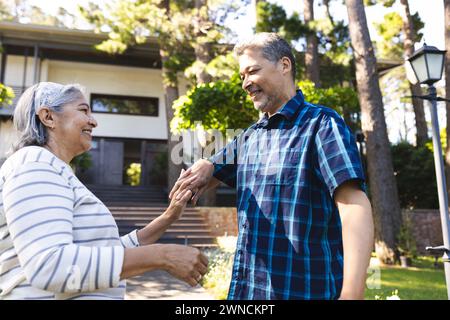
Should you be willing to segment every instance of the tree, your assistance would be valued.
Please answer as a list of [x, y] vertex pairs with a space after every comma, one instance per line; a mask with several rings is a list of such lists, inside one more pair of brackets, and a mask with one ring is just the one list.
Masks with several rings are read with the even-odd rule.
[[346, 0], [349, 22], [349, 28], [356, 69], [356, 76], [361, 112], [361, 120], [362, 128], [367, 144], [367, 153], [368, 177], [374, 214], [376, 237], [375, 246], [378, 257], [383, 263], [392, 263], [396, 257], [396, 244], [402, 221], [398, 193], [393, 169], [392, 158], [384, 114], [384, 110], [376, 65], [376, 60], [367, 24], [363, 0]]
[[0, 83], [0, 108], [6, 105], [10, 105], [12, 104], [12, 100], [14, 97], [15, 96], [13, 91], [11, 88], [4, 85]]
[[[409, 6], [408, 0], [400, 0], [401, 5], [402, 9], [401, 13], [403, 21], [404, 45], [404, 52], [406, 57], [412, 56], [414, 49], [414, 44], [416, 41], [420, 41], [421, 36], [418, 33], [414, 27], [413, 20], [413, 16], [411, 16]], [[418, 98], [413, 98], [412, 100], [413, 108], [415, 116], [417, 133], [416, 136], [416, 141], [418, 146], [424, 145], [424, 144], [428, 139], [428, 133], [427, 126], [425, 118], [423, 100]], [[414, 85], [410, 83], [410, 88], [412, 95], [419, 96], [423, 94], [419, 83]], [[415, 19], [417, 20], [418, 14], [416, 13]]]
[[[379, 33], [382, 37], [383, 41], [378, 43], [378, 54], [386, 58], [397, 59], [402, 60], [412, 55], [414, 51], [414, 43], [420, 41], [423, 36], [420, 31], [424, 26], [418, 13], [411, 15], [408, 0], [400, 0], [401, 8], [400, 14], [393, 12], [386, 14], [382, 23], [376, 25]], [[416, 124], [416, 142], [417, 146], [421, 146], [425, 144], [428, 139], [428, 131], [424, 111], [423, 100], [416, 98], [412, 98], [412, 103]], [[417, 96], [422, 95], [422, 91], [419, 84], [414, 85], [408, 82], [409, 89], [412, 95]], [[397, 0], [371, 0], [369, 4], [373, 5], [378, 3], [391, 8]]]
[[[450, 26], [450, 0], [444, 0], [445, 14], [445, 19], [444, 26], [447, 26], [445, 29], [445, 46], [447, 51], [445, 58], [445, 68], [446, 98], [450, 100], [450, 29], [448, 26]], [[447, 143], [446, 154], [445, 161], [446, 159], [447, 175], [447, 182], [449, 197], [450, 199], [450, 102], [447, 100], [446, 105], [447, 120], [446, 129]]]
[[62, 7], [58, 8], [56, 15], [52, 15], [45, 12], [39, 6], [31, 5], [29, 0], [18, 0], [10, 1], [0, 0], [0, 20], [17, 22], [22, 23], [29, 23], [41, 25], [45, 25], [72, 28], [74, 25], [76, 20], [75, 16]]
[[306, 40], [307, 43], [306, 48], [305, 57], [306, 75], [307, 79], [311, 80], [317, 87], [320, 87], [319, 65], [318, 44], [318, 40], [313, 27], [314, 19], [314, 0], [304, 0], [304, 22], [311, 30]]

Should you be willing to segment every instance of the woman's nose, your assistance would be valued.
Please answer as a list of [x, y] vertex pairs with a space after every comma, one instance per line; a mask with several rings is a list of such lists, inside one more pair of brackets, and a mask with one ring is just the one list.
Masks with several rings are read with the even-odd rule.
[[98, 124], [95, 118], [91, 115], [90, 118], [89, 123], [90, 121], [90, 123], [94, 128], [97, 127]]

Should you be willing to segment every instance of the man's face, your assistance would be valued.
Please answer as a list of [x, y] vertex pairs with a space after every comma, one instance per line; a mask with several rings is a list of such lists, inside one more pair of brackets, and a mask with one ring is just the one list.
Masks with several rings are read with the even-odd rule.
[[250, 97], [253, 102], [256, 109], [262, 112], [267, 112], [271, 114], [275, 113], [282, 103], [283, 87], [284, 82], [283, 73], [283, 68], [280, 62], [275, 63], [268, 60], [262, 56], [261, 50], [257, 49], [246, 49], [243, 54], [239, 57], [240, 75], [243, 82], [242, 87]]

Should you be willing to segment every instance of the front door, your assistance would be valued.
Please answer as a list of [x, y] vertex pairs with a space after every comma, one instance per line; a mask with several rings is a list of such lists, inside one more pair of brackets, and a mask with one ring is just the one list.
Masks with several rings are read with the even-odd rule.
[[123, 175], [124, 153], [124, 143], [121, 141], [110, 141], [102, 139], [100, 143], [101, 144], [100, 148], [101, 152], [100, 161], [101, 184], [108, 185], [123, 185]]

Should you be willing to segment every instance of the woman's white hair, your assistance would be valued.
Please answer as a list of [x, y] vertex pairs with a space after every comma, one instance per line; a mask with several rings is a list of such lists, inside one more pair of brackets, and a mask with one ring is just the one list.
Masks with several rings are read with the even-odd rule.
[[40, 82], [27, 89], [21, 96], [18, 101], [15, 109], [13, 118], [14, 126], [18, 133], [18, 140], [12, 145], [12, 153], [26, 146], [34, 145], [41, 146], [47, 142], [47, 129], [37, 115], [41, 108], [45, 106], [49, 107], [52, 111], [60, 112], [64, 106], [73, 102], [84, 96], [84, 89], [78, 84], [70, 84], [64, 85], [51, 82]]

